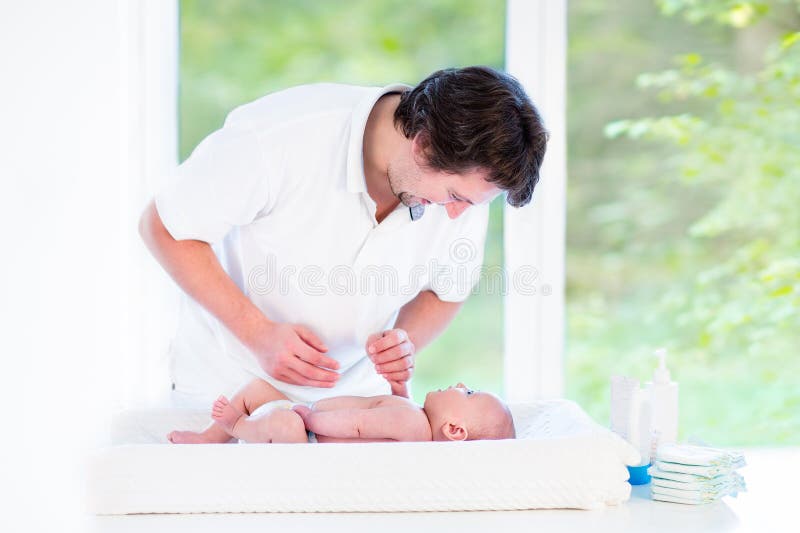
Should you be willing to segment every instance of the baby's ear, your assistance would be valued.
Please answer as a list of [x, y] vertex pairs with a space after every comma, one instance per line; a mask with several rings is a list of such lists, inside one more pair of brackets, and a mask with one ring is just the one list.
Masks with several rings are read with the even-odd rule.
[[454, 441], [463, 441], [467, 439], [468, 433], [465, 427], [459, 424], [448, 422], [447, 421], [442, 428], [444, 436], [449, 440]]

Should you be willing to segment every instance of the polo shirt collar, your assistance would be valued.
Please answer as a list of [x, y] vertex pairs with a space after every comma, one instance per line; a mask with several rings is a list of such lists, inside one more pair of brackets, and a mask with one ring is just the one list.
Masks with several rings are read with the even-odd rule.
[[412, 88], [407, 84], [391, 84], [384, 87], [377, 87], [371, 90], [354, 108], [351, 115], [351, 122], [347, 161], [347, 190], [354, 193], [362, 193], [367, 194], [366, 182], [363, 164], [363, 141], [366, 124], [370, 113], [375, 104], [383, 95], [394, 92], [403, 92]]

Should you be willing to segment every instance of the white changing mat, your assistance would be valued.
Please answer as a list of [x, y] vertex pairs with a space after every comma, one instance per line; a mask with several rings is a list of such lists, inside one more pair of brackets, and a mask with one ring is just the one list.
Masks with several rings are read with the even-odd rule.
[[116, 419], [112, 429], [112, 446], [99, 451], [89, 462], [89, 509], [96, 514], [240, 512], [369, 512], [488, 510], [513, 510], [547, 508], [598, 508], [628, 500], [631, 490], [625, 465], [638, 463], [638, 452], [619, 437], [592, 421], [577, 405], [564, 399], [511, 405], [519, 438], [499, 441], [334, 444], [242, 444], [166, 445], [165, 435], [172, 429], [202, 429], [209, 421], [207, 412], [167, 409], [125, 412]]

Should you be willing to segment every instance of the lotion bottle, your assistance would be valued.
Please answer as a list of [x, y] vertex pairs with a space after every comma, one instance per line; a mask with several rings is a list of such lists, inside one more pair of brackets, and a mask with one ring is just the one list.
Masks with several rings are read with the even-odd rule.
[[614, 375], [611, 379], [611, 429], [630, 443], [639, 452], [641, 459], [638, 464], [628, 467], [630, 485], [642, 485], [650, 482], [650, 477], [647, 471], [650, 465], [651, 429], [649, 398], [645, 390], [641, 389], [639, 381], [632, 378]]
[[678, 384], [670, 379], [670, 373], [666, 365], [667, 350], [662, 348], [655, 351], [654, 355], [659, 359], [658, 365], [654, 372], [652, 381], [645, 383], [646, 394], [649, 399], [651, 422], [651, 460], [654, 460], [659, 445], [663, 444], [676, 443], [678, 435]]

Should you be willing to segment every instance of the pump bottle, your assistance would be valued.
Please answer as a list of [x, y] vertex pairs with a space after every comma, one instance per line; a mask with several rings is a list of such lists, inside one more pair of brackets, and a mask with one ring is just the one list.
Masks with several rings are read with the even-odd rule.
[[649, 398], [651, 421], [651, 458], [655, 458], [656, 452], [659, 445], [677, 442], [678, 432], [678, 384], [670, 379], [670, 373], [666, 365], [667, 350], [662, 348], [655, 351], [654, 355], [659, 359], [658, 365], [654, 372], [652, 381], [645, 383], [645, 395]]

